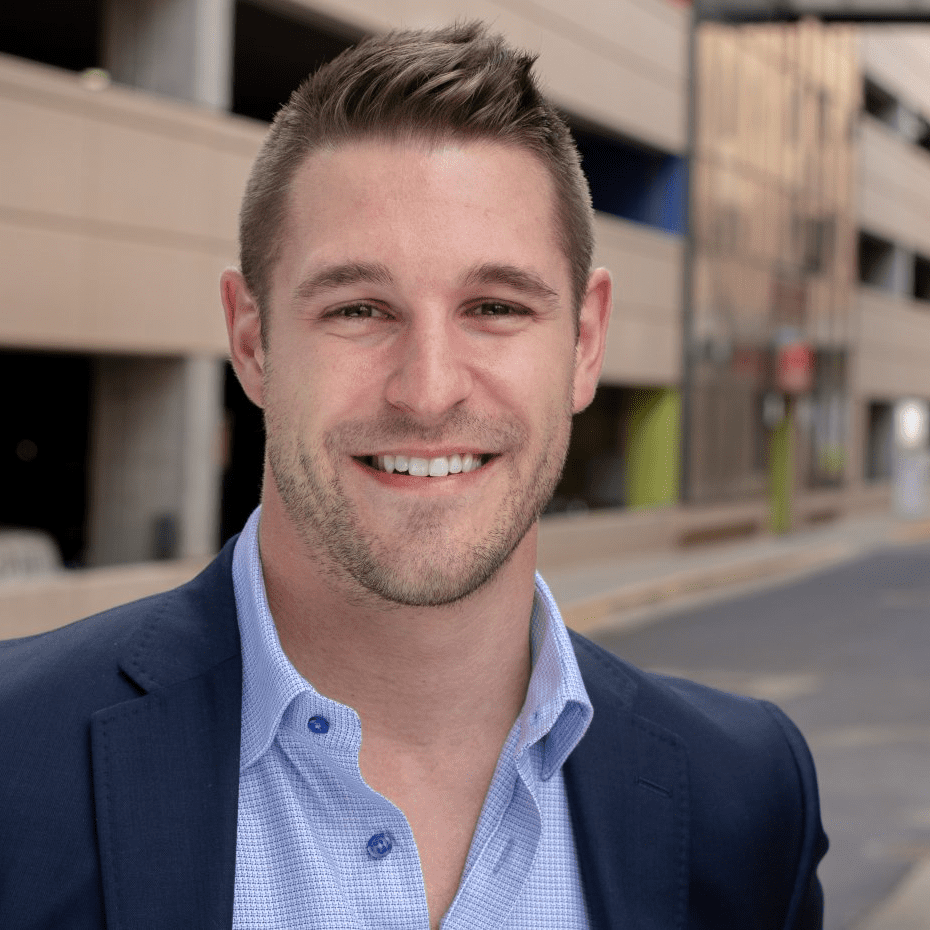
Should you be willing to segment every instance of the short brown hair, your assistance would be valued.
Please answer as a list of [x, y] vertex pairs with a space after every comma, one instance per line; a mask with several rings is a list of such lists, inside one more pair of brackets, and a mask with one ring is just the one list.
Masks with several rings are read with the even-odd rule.
[[288, 194], [295, 171], [312, 152], [362, 138], [436, 142], [449, 138], [484, 139], [523, 148], [534, 154], [550, 172], [556, 193], [556, 214], [561, 244], [570, 266], [573, 304], [577, 315], [586, 290], [593, 246], [593, 217], [589, 190], [575, 144], [563, 119], [540, 90], [531, 71], [536, 56], [512, 49], [501, 36], [489, 33], [482, 23], [470, 22], [431, 31], [399, 31], [367, 39], [320, 68], [298, 87], [275, 117], [251, 171], [240, 211], [240, 268], [261, 313], [265, 318], [271, 276], [287, 221]]

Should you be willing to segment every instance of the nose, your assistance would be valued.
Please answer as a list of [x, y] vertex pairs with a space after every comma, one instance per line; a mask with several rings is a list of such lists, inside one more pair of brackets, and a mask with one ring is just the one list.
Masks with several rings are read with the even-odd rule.
[[466, 339], [452, 320], [435, 318], [429, 321], [411, 322], [396, 344], [396, 362], [386, 385], [386, 400], [392, 405], [424, 420], [433, 420], [441, 418], [470, 395], [473, 388], [473, 380], [467, 353]]

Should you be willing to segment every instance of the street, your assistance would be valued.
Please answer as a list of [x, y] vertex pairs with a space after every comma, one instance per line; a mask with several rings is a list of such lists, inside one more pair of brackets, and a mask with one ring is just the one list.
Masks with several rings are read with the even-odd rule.
[[832, 846], [819, 872], [826, 892], [826, 930], [913, 930], [930, 927], [930, 909], [892, 917], [889, 904], [907, 876], [926, 875], [930, 856], [930, 593], [930, 544], [888, 548], [800, 580], [698, 607], [671, 610], [641, 628], [620, 631], [607, 628], [591, 636], [602, 645], [639, 666], [695, 679], [726, 690], [767, 698], [779, 704], [800, 727], [811, 747], [819, 773], [824, 822]]

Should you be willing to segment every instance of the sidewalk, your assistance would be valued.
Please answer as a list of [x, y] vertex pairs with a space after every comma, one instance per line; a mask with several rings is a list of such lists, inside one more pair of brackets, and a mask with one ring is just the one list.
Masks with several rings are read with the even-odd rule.
[[546, 571], [545, 577], [568, 625], [584, 634], [606, 628], [630, 628], [652, 622], [667, 610], [741, 592], [767, 582], [774, 584], [808, 574], [882, 547], [930, 540], [930, 520], [903, 522], [884, 512], [841, 519], [825, 525], [806, 528], [781, 536], [761, 535], [740, 541], [661, 551], [642, 557], [615, 557]]

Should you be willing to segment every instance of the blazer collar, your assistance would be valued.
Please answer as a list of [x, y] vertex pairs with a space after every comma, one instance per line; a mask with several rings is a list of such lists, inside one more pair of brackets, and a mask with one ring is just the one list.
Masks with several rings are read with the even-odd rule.
[[689, 801], [686, 752], [680, 738], [648, 719], [643, 712], [639, 685], [628, 665], [571, 631], [573, 643], [586, 688], [595, 710], [589, 729], [564, 766], [564, 777], [576, 844], [592, 927], [598, 930], [669, 930], [685, 926], [688, 876]]
[[233, 540], [207, 569], [189, 584], [137, 608], [143, 615], [139, 626], [128, 638], [120, 666], [141, 691], [141, 697], [102, 710], [93, 715], [91, 728], [94, 789], [107, 922], [109, 930], [155, 930], [170, 926], [229, 927], [232, 921], [234, 888], [241, 705], [241, 655], [231, 572]]

